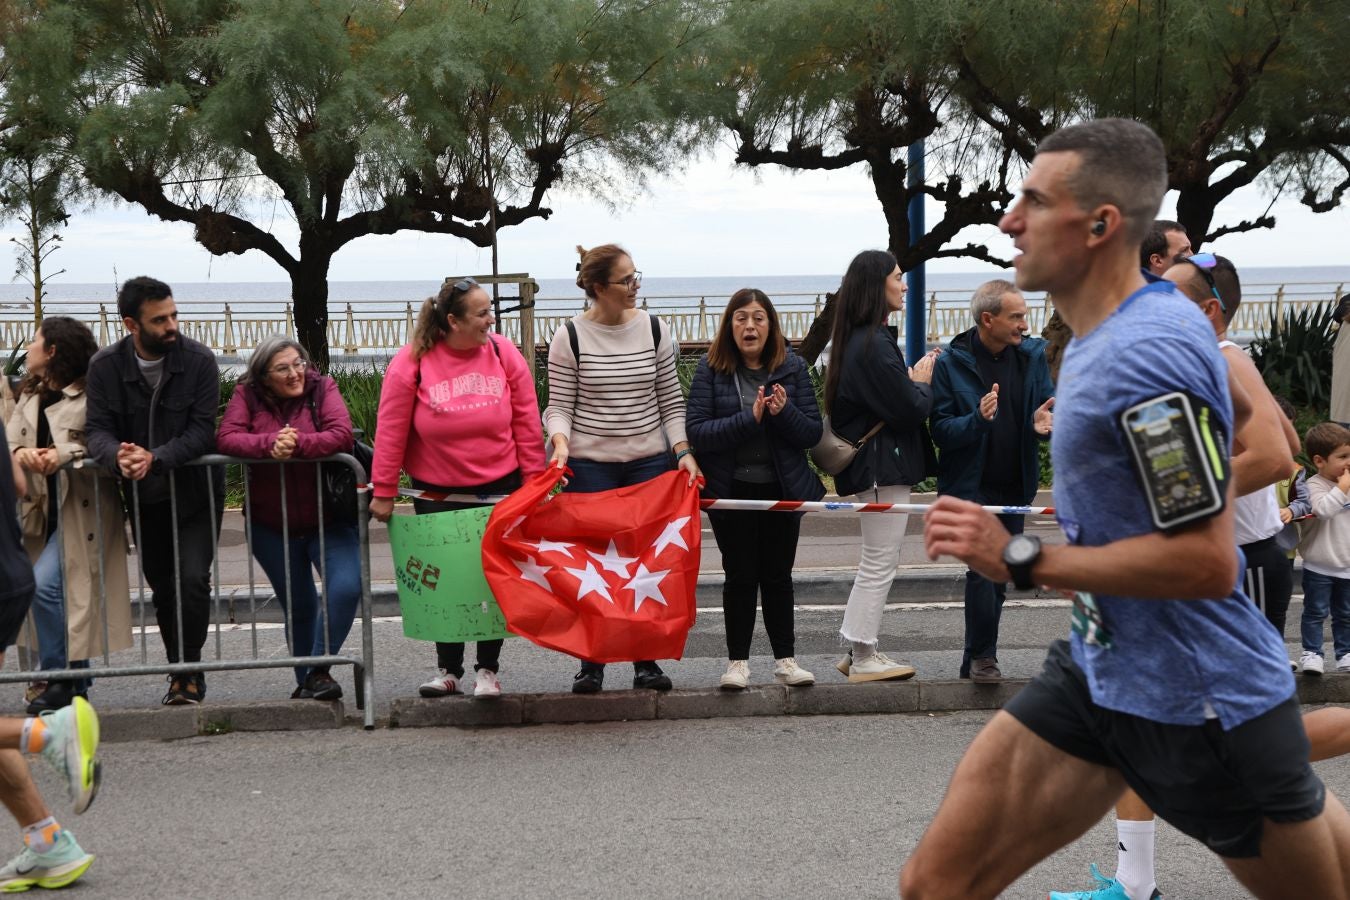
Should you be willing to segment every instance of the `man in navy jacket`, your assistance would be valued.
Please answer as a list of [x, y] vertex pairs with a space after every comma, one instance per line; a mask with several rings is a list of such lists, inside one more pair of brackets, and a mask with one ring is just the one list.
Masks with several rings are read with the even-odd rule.
[[[931, 433], [938, 450], [938, 492], [984, 504], [1022, 506], [1030, 504], [1039, 486], [1039, 443], [1051, 434], [1054, 390], [1045, 356], [1045, 341], [1027, 337], [1027, 302], [1012, 283], [997, 279], [977, 287], [970, 304], [976, 326], [954, 338], [933, 369]], [[959, 676], [983, 683], [1001, 680], [996, 651], [999, 624], [1007, 584], [992, 582], [972, 570], [967, 570], [965, 594], [965, 641]], [[999, 516], [1011, 534], [1023, 531], [1022, 515]]]

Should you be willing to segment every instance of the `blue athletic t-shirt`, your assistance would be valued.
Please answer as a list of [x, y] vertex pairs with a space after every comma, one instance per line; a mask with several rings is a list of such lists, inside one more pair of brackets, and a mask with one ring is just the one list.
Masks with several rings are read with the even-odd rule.
[[[1136, 404], [1178, 390], [1212, 407], [1231, 446], [1232, 407], [1227, 387], [1227, 368], [1211, 327], [1197, 307], [1166, 281], [1141, 287], [1093, 331], [1068, 343], [1057, 386], [1056, 419], [1052, 439], [1055, 510], [1069, 542], [1094, 547], [1156, 530], [1120, 422], [1121, 413]], [[1094, 595], [1113, 643], [1110, 649], [1087, 643], [1076, 633], [1072, 635], [1072, 657], [1085, 672], [1093, 701], [1100, 706], [1165, 723], [1197, 726], [1215, 714], [1226, 730], [1265, 712], [1287, 699], [1295, 690], [1282, 638], [1236, 584], [1228, 598], [1211, 600], [1166, 600]]]

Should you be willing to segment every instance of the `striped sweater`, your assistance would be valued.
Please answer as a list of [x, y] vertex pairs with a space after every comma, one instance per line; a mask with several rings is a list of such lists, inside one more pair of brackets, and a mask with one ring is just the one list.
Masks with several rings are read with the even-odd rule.
[[573, 319], [581, 360], [574, 357], [566, 326], [557, 329], [549, 349], [549, 403], [543, 415], [547, 435], [562, 434], [569, 442], [568, 456], [602, 462], [624, 462], [654, 456], [687, 439], [685, 427], [685, 403], [676, 372], [676, 350], [666, 323], [660, 322], [660, 347], [653, 348], [651, 324], [647, 312], [639, 310], [631, 320], [619, 325], [602, 325], [580, 315]]

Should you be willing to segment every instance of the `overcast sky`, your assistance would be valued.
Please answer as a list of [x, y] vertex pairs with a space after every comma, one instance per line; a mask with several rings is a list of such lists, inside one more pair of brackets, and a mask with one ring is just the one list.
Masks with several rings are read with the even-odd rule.
[[[773, 167], [734, 167], [730, 150], [721, 149], [679, 172], [656, 180], [647, 192], [635, 192], [612, 209], [594, 198], [556, 191], [549, 197], [553, 217], [502, 230], [501, 272], [526, 271], [537, 277], [571, 277], [576, 259], [573, 246], [617, 241], [627, 246], [647, 276], [834, 274], [840, 273], [857, 250], [886, 246], [885, 224], [862, 165], [834, 173], [793, 173]], [[256, 250], [243, 256], [213, 257], [193, 241], [191, 225], [160, 222], [137, 207], [107, 205], [77, 214], [63, 232], [64, 244], [52, 259], [65, 282], [100, 283], [144, 272], [172, 282], [227, 281], [286, 281], [282, 270]], [[398, 235], [362, 237], [336, 255], [329, 277], [345, 281], [438, 279], [448, 272], [490, 272], [490, 253], [456, 238], [407, 232]], [[1350, 209], [1315, 215], [1291, 198], [1274, 206], [1278, 228], [1222, 238], [1215, 249], [1250, 266], [1349, 265]], [[1216, 222], [1228, 224], [1262, 215], [1268, 203], [1257, 188], [1246, 188], [1219, 207]], [[1011, 244], [990, 226], [962, 231], [957, 242], [988, 242], [993, 254], [1011, 256]], [[930, 262], [929, 272], [968, 272], [990, 268], [976, 260], [960, 258]], [[296, 228], [279, 204], [269, 226], [286, 245], [295, 247]], [[1164, 218], [1174, 213], [1175, 193], [1164, 201]], [[10, 222], [0, 234], [5, 238], [17, 233]], [[939, 216], [935, 205], [927, 211], [931, 223]]]

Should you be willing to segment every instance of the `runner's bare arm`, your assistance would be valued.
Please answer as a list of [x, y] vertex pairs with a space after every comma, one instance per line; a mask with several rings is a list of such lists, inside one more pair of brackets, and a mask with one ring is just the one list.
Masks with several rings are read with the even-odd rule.
[[1293, 462], [1289, 437], [1293, 427], [1284, 428], [1287, 423], [1251, 359], [1239, 349], [1227, 346], [1222, 351], [1229, 365], [1230, 375], [1243, 389], [1250, 400], [1251, 416], [1238, 426], [1235, 434], [1232, 471], [1238, 497], [1259, 490], [1286, 478]]
[[[1237, 582], [1238, 562], [1233, 529], [1232, 488], [1230, 483], [1228, 502], [1217, 514], [1167, 533], [1156, 531], [1098, 546], [1045, 545], [1032, 573], [1037, 583], [1057, 589], [1160, 599], [1214, 599], [1228, 596]], [[977, 505], [948, 496], [940, 496], [925, 516], [925, 547], [930, 560], [943, 555], [955, 556], [986, 577], [997, 582], [1011, 580], [1001, 555], [1010, 536], [995, 516]]]

